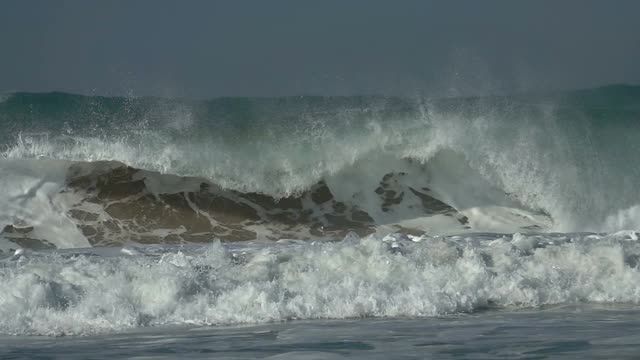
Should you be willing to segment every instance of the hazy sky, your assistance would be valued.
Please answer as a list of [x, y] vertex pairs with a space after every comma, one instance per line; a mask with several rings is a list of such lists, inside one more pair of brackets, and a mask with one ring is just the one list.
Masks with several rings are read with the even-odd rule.
[[164, 0], [2, 0], [0, 16], [0, 91], [62, 91], [86, 93], [208, 97], [230, 95], [358, 94], [444, 95], [577, 88], [613, 83], [640, 83], [640, 0], [547, 0], [517, 1], [471, 0], [467, 1], [357, 0], [258, 0], [254, 1]]

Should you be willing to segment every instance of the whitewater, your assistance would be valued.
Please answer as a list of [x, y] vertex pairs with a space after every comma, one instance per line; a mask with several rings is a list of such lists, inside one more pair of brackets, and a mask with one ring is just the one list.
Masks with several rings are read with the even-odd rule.
[[[468, 356], [484, 346], [492, 352], [487, 357], [542, 358], [549, 355], [579, 358], [587, 354], [633, 356], [640, 292], [640, 242], [640, 193], [636, 190], [640, 171], [640, 86], [617, 85], [587, 90], [524, 95], [435, 99], [371, 96], [345, 97], [223, 98], [204, 100], [83, 96], [61, 93], [4, 95], [0, 101], [0, 320], [2, 358], [20, 358], [25, 352], [69, 359], [71, 347], [78, 358], [87, 358], [93, 344], [116, 344], [112, 355], [171, 357], [179, 356], [243, 358], [289, 358], [392, 357], [400, 347], [407, 358]], [[539, 334], [547, 324], [555, 324], [558, 332]], [[339, 342], [323, 332], [341, 333]]]

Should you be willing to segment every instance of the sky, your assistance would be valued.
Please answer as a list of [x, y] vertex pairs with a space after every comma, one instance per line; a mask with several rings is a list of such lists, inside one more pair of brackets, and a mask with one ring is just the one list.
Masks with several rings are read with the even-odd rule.
[[521, 0], [467, 0], [320, 0], [228, 0], [3, 0], [0, 6], [0, 93], [19, 91], [61, 91], [87, 94], [180, 96], [202, 98], [225, 96], [341, 95], [361, 94], [446, 96], [584, 88], [615, 83], [640, 84], [640, 0]]

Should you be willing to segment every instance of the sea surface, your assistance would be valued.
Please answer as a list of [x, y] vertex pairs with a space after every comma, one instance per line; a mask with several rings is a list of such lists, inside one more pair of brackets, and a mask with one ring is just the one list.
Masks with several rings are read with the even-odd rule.
[[640, 191], [640, 86], [616, 85], [579, 91], [467, 98], [319, 97], [183, 99], [85, 96], [61, 93], [12, 93], [0, 97], [0, 303], [0, 358], [283, 358], [625, 358], [637, 358], [640, 292]]
[[429, 318], [396, 318], [299, 321], [275, 324], [223, 327], [179, 327], [143, 328], [115, 334], [79, 337], [0, 337], [0, 356], [4, 359], [105, 359], [124, 358], [147, 359], [341, 359], [591, 359], [637, 359], [640, 342], [638, 318], [640, 314], [639, 308], [621, 306], [565, 305], [560, 307], [453, 315]]

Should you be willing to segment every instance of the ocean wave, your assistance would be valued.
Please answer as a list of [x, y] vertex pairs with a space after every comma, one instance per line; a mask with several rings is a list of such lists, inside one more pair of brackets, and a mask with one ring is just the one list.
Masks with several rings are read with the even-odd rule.
[[636, 144], [639, 134], [640, 92], [638, 87], [618, 86], [576, 92], [504, 97], [442, 99], [366, 97], [299, 97], [268, 99], [238, 98], [193, 101], [183, 99], [86, 97], [67, 94], [14, 94], [0, 105], [0, 116], [4, 130], [0, 136], [0, 183], [6, 191], [0, 197], [0, 224], [5, 250], [19, 246], [69, 247], [122, 244], [127, 241], [175, 243], [184, 241], [270, 239], [293, 237], [304, 239], [336, 239], [353, 230], [361, 235], [376, 232], [447, 234], [478, 231], [508, 232], [525, 231], [613, 231], [623, 228], [640, 228], [634, 209], [640, 204], [636, 181], [640, 176], [640, 158]]

